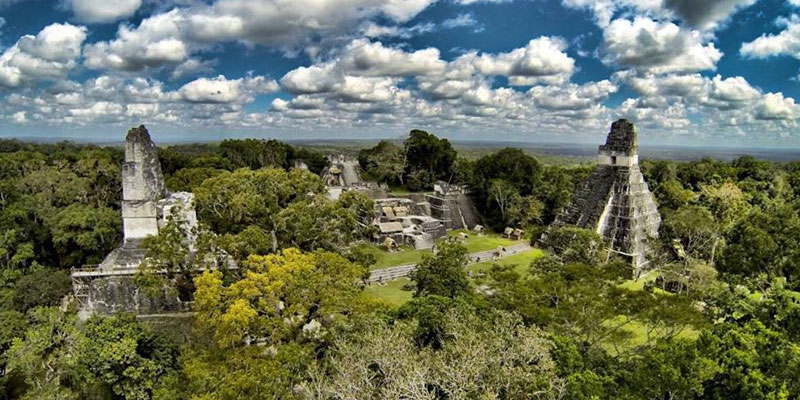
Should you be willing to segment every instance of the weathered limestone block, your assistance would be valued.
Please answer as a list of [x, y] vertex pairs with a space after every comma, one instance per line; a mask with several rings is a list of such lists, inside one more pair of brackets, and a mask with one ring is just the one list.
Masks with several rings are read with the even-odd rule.
[[158, 156], [158, 151], [147, 130], [143, 125], [129, 130], [126, 137], [125, 162], [123, 166], [123, 179], [125, 183], [130, 182], [130, 186], [123, 183], [123, 200], [156, 200], [164, 197], [166, 193], [163, 176]]
[[197, 226], [197, 218], [194, 203], [194, 194], [189, 192], [177, 192], [171, 194], [166, 198], [159, 200], [157, 204], [159, 219], [159, 227], [163, 226], [174, 212], [174, 216], [179, 222], [187, 224], [191, 227]]
[[123, 213], [123, 228], [125, 240], [134, 239], [140, 239], [158, 233], [158, 214], [155, 202], [166, 195], [163, 176], [161, 169], [156, 146], [152, 141], [147, 130], [144, 126], [129, 130], [126, 137], [125, 161], [122, 167], [123, 199], [122, 203]]
[[426, 200], [430, 205], [430, 215], [445, 222], [446, 229], [470, 229], [480, 223], [476, 207], [469, 196], [467, 190], [464, 186], [456, 185], [451, 185], [444, 182], [440, 182], [435, 185], [435, 194], [424, 195]]
[[181, 302], [176, 292], [170, 288], [166, 287], [158, 293], [144, 293], [134, 282], [135, 275], [115, 275], [89, 280], [85, 283], [89, 286], [85, 289], [88, 294], [87, 300], [81, 311], [86, 316], [92, 313], [111, 314], [118, 312], [133, 312], [137, 314], [161, 314], [188, 310], [188, 304]]
[[126, 241], [133, 239], [142, 239], [149, 235], [157, 234], [158, 230], [158, 223], [157, 216], [158, 214], [156, 202], [149, 200], [134, 201], [126, 200], [122, 200], [122, 212], [124, 232], [124, 237]]

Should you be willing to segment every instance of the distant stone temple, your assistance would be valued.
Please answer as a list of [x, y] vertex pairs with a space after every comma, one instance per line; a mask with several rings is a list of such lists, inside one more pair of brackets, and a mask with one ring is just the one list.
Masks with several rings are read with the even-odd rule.
[[330, 165], [322, 171], [321, 177], [329, 191], [329, 198], [336, 201], [342, 193], [349, 190], [356, 190], [361, 191], [373, 198], [382, 198], [387, 196], [387, 186], [373, 182], [366, 182], [362, 180], [359, 164], [356, 159], [340, 154], [326, 156]]
[[634, 269], [634, 275], [638, 277], [647, 267], [651, 250], [648, 245], [648, 238], [657, 237], [661, 219], [656, 204], [639, 168], [637, 134], [634, 125], [624, 118], [613, 123], [604, 145], [599, 146], [598, 164], [590, 176], [573, 198], [572, 202], [557, 218], [553, 226], [571, 225], [595, 231], [607, 240], [610, 252], [618, 254], [630, 260]]
[[469, 189], [462, 185], [447, 184], [447, 182], [439, 181], [434, 186], [434, 193], [425, 195], [426, 200], [430, 205], [431, 215], [443, 221], [447, 229], [460, 229], [469, 230], [480, 224], [480, 218], [477, 210], [472, 200], [469, 195]]
[[[170, 193], [166, 190], [156, 147], [144, 126], [129, 130], [126, 137], [125, 158], [122, 168], [123, 197], [121, 206], [123, 223], [123, 244], [109, 254], [100, 265], [75, 268], [72, 273], [73, 290], [82, 313], [86, 315], [96, 312], [109, 313], [120, 311], [131, 311], [143, 314], [176, 311], [181, 308], [180, 301], [166, 290], [161, 298], [150, 298], [141, 293], [133, 282], [133, 278], [145, 259], [145, 252], [141, 241], [148, 236], [156, 235], [169, 218], [174, 218], [190, 230], [197, 225], [193, 194], [186, 192]], [[188, 238], [191, 247], [192, 238]]]

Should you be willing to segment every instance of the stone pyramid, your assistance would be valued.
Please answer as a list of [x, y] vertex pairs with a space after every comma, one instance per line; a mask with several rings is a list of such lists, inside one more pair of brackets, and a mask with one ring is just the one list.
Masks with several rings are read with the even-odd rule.
[[638, 146], [636, 130], [632, 122], [622, 119], [613, 123], [604, 145], [599, 146], [598, 164], [592, 173], [573, 198], [571, 203], [556, 219], [554, 226], [572, 225], [597, 232], [607, 240], [610, 252], [619, 254], [630, 260], [634, 269], [634, 275], [638, 276], [647, 266], [650, 253], [647, 242], [648, 238], [657, 236], [661, 220], [656, 204], [639, 168], [638, 161]]

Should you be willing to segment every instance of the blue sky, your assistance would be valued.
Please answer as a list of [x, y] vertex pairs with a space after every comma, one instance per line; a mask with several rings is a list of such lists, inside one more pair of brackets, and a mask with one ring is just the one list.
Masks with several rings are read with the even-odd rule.
[[602, 139], [613, 119], [628, 118], [636, 122], [643, 143], [799, 148], [800, 92], [800, 0], [222, 0], [210, 1], [188, 0], [0, 0], [0, 136], [118, 140], [131, 125], [146, 124], [157, 140], [214, 140], [229, 137], [276, 137], [286, 139], [399, 137], [415, 127], [453, 138], [470, 140], [593, 143]]

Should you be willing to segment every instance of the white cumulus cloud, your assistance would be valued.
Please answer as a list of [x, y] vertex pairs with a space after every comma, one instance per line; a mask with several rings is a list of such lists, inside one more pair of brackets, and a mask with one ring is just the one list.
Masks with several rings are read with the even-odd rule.
[[178, 65], [188, 58], [189, 52], [187, 44], [180, 39], [182, 14], [176, 9], [169, 12], [144, 19], [136, 30], [124, 25], [120, 26], [116, 39], [106, 42], [99, 42], [85, 46], [85, 62], [88, 67], [96, 69], [112, 69], [128, 71], [137, 71], [148, 67], [155, 68], [169, 64]]
[[73, 13], [79, 21], [87, 23], [106, 23], [113, 22], [132, 15], [138, 10], [142, 3], [141, 0], [71, 0], [70, 3]]
[[267, 93], [277, 91], [278, 87], [277, 83], [262, 76], [242, 78], [231, 80], [226, 79], [223, 75], [213, 78], [200, 78], [186, 84], [178, 90], [183, 100], [194, 103], [244, 103], [252, 101], [255, 95], [262, 93]]
[[294, 93], [319, 93], [350, 89], [380, 83], [385, 90], [387, 81], [380, 79], [375, 80], [357, 79], [371, 77], [377, 78], [427, 75], [439, 73], [445, 69], [446, 63], [442, 60], [438, 49], [430, 48], [409, 52], [386, 46], [379, 42], [371, 42], [365, 39], [358, 39], [348, 44], [330, 61], [305, 67], [299, 67], [286, 73], [280, 81], [285, 90]]
[[614, 20], [604, 31], [603, 60], [606, 64], [633, 68], [656, 73], [689, 72], [715, 69], [717, 63], [723, 55], [712, 43], [705, 43], [705, 37], [699, 31], [687, 31], [670, 22], [659, 22], [643, 17], [638, 17], [633, 20], [621, 19]]
[[724, 22], [737, 11], [755, 4], [759, 0], [664, 0], [664, 5], [667, 9], [671, 10], [684, 21], [690, 25], [703, 29], [715, 28], [720, 22]]
[[688, 25], [703, 30], [711, 30], [719, 28], [738, 11], [754, 4], [759, 0], [562, 0], [562, 4], [566, 7], [589, 10], [594, 15], [596, 23], [601, 27], [607, 27], [617, 14], [626, 13], [660, 19], [671, 19], [676, 18], [680, 19]]
[[[137, 27], [122, 25], [115, 38], [88, 46], [86, 51], [87, 65], [92, 68], [134, 71], [165, 66], [176, 66], [190, 58], [192, 54], [214, 44], [235, 41], [269, 46], [293, 53], [324, 37], [330, 39], [352, 35], [367, 23], [379, 18], [398, 23], [405, 23], [430, 5], [435, 0], [218, 0], [209, 5], [199, 4], [189, 7], [180, 7], [144, 19]], [[378, 37], [382, 32], [371, 32]]]
[[796, 104], [793, 98], [784, 97], [782, 93], [767, 93], [757, 108], [756, 118], [766, 120], [792, 120], [797, 119], [800, 115], [800, 106]]
[[800, 59], [800, 17], [793, 15], [789, 18], [781, 18], [777, 21], [785, 29], [777, 34], [763, 35], [753, 41], [742, 44], [740, 51], [742, 55], [752, 58], [764, 58], [781, 55], [786, 55]]
[[17, 124], [23, 124], [27, 122], [26, 112], [24, 111], [20, 111], [15, 113], [12, 115], [12, 120]]
[[27, 81], [32, 81], [40, 79], [55, 79], [64, 77], [69, 71], [77, 65], [77, 59], [81, 53], [81, 45], [86, 37], [86, 27], [55, 23], [46, 27], [35, 36], [31, 35], [22, 36], [13, 46], [4, 51], [0, 58], [0, 85], [16, 87]]

